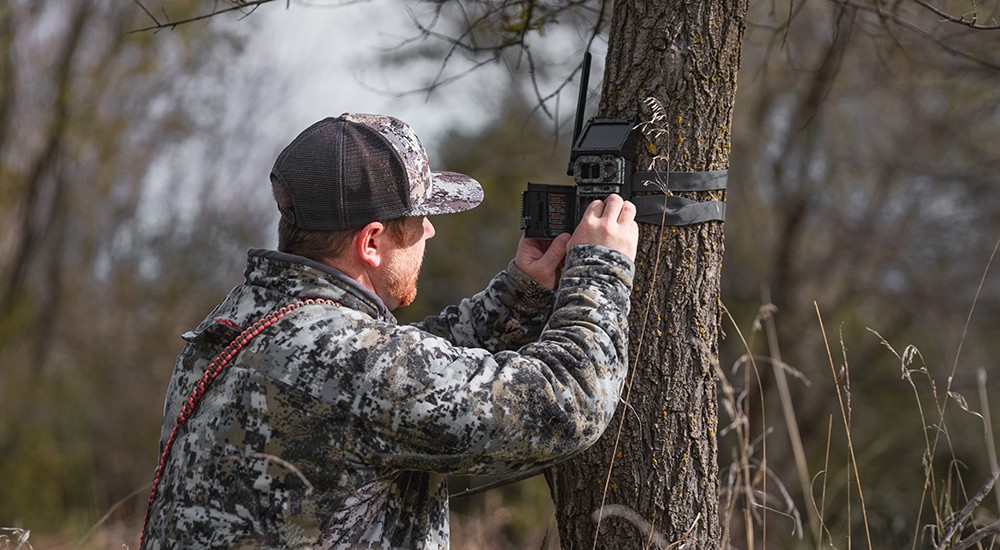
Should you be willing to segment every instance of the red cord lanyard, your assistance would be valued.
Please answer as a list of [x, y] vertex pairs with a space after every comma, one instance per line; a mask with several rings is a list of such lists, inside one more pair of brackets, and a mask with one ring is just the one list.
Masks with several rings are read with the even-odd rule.
[[303, 306], [317, 304], [340, 305], [335, 301], [323, 299], [309, 299], [285, 306], [269, 313], [243, 331], [220, 353], [209, 364], [201, 380], [196, 384], [187, 400], [182, 407], [163, 449], [154, 478], [140, 537], [139, 549], [144, 548], [146, 531], [160, 482], [172, 445], [182, 426], [191, 418], [208, 387], [223, 370], [226, 365], [255, 337], [267, 328], [290, 313]]

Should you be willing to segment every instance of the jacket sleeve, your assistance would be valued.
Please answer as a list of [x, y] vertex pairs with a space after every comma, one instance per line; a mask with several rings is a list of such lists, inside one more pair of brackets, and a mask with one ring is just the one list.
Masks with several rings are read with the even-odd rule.
[[505, 350], [512, 350], [537, 339], [551, 311], [554, 297], [553, 292], [539, 285], [517, 267], [513, 259], [506, 270], [498, 274], [491, 280], [486, 289], [454, 306], [450, 306], [437, 315], [428, 317], [413, 326], [447, 340], [456, 346], [483, 348], [493, 353]]
[[351, 409], [353, 439], [349, 450], [361, 464], [398, 469], [465, 474], [496, 474], [534, 469], [561, 460], [590, 446], [603, 433], [617, 405], [627, 366], [627, 319], [634, 266], [626, 256], [607, 248], [590, 245], [574, 247], [569, 253], [549, 321], [537, 340], [514, 351], [491, 352], [463, 347], [441, 338], [434, 337], [413, 326], [392, 327], [391, 333], [360, 335], [369, 345], [364, 351], [367, 363], [363, 377], [358, 380]]

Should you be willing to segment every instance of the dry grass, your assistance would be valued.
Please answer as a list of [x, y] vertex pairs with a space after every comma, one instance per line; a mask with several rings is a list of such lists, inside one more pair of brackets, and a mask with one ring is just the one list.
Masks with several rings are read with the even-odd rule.
[[[836, 410], [830, 414], [823, 467], [817, 470], [807, 464], [788, 385], [788, 374], [803, 380], [801, 373], [782, 361], [774, 321], [776, 309], [765, 300], [746, 337], [729, 313], [725, 312], [745, 351], [730, 373], [719, 371], [721, 415], [728, 417], [728, 424], [720, 433], [720, 440], [731, 435], [730, 445], [720, 445], [720, 452], [730, 452], [731, 464], [722, 474], [724, 544], [731, 548], [779, 547], [852, 548], [855, 543], [868, 549], [889, 547], [873, 539], [869, 504], [865, 500], [866, 485], [854, 438], [852, 399], [866, 398], [852, 393], [847, 347], [841, 334], [838, 358], [833, 353], [819, 306], [815, 306], [817, 324], [824, 346], [823, 352], [830, 371], [830, 390], [836, 397]], [[921, 465], [924, 480], [915, 514], [908, 522], [912, 530], [911, 547], [944, 550], [995, 548], [1000, 530], [1000, 493], [992, 490], [1000, 474], [988, 397], [986, 369], [977, 369], [978, 404], [973, 405], [953, 387], [978, 296], [977, 290], [950, 371], [933, 373], [916, 346], [908, 345], [899, 353], [884, 337], [869, 329], [899, 364], [901, 383], [908, 384], [913, 396], [912, 414], [919, 415], [924, 450]], [[806, 496], [796, 503], [789, 488], [794, 482], [780, 479], [768, 465], [767, 443], [779, 429], [768, 424], [770, 406], [779, 406], [794, 463], [799, 493]], [[968, 431], [972, 423], [983, 433], [983, 459], [977, 464], [964, 464], [952, 435], [962, 429]], [[832, 462], [834, 435], [846, 444], [846, 465]], [[762, 377], [772, 376], [779, 403], [765, 402]], [[766, 356], [754, 355], [752, 341], [762, 332], [769, 350]], [[829, 509], [831, 493], [841, 494], [841, 510]], [[975, 468], [989, 473], [984, 479], [966, 479]], [[1000, 246], [999, 240], [984, 272], [980, 290]], [[803, 527], [799, 508], [805, 508], [808, 532]], [[996, 500], [991, 504], [983, 503], [992, 491]], [[777, 522], [782, 536], [771, 536]], [[951, 404], [958, 406], [961, 413], [948, 412]], [[887, 470], [906, 468], [901, 464], [892, 464]], [[839, 418], [839, 428], [834, 428], [834, 416]], [[934, 465], [947, 464], [943, 472]], [[939, 378], [947, 383], [939, 389]], [[885, 479], [878, 487], [885, 491]], [[757, 432], [752, 428], [759, 417]]]
[[[886, 547], [871, 534], [870, 506], [865, 499], [864, 468], [855, 452], [852, 400], [865, 397], [852, 391], [847, 349], [842, 336], [837, 360], [830, 345], [820, 310], [816, 308], [818, 326], [823, 336], [825, 360], [829, 367], [837, 408], [830, 416], [823, 467], [818, 470], [807, 465], [801, 437], [797, 430], [786, 377], [803, 378], [800, 372], [781, 361], [772, 320], [774, 308], [769, 305], [762, 307], [750, 333], [765, 332], [771, 355], [759, 358], [750, 352], [751, 344], [733, 321], [734, 329], [747, 351], [730, 373], [720, 372], [720, 415], [728, 418], [719, 440], [729, 437], [734, 444], [720, 446], [720, 452], [728, 452], [731, 464], [721, 475], [724, 541], [729, 548], [783, 547], [852, 548], [855, 544], [869, 549]], [[880, 335], [879, 340], [900, 364], [902, 382], [908, 384], [913, 393], [913, 413], [919, 416], [923, 430], [923, 458], [924, 486], [915, 517], [911, 518], [913, 548], [924, 547], [939, 549], [990, 548], [1000, 529], [997, 513], [983, 504], [1000, 474], [997, 465], [986, 385], [986, 370], [978, 371], [979, 402], [975, 407], [949, 387], [955, 371], [948, 376], [949, 388], [942, 392], [916, 346], [908, 346], [900, 354]], [[951, 434], [954, 423], [978, 422], [981, 426], [986, 469], [993, 474], [973, 485], [979, 490], [969, 490]], [[768, 464], [768, 441], [783, 432], [788, 439], [797, 480], [780, 479]], [[765, 376], [772, 376], [779, 397], [777, 403], [768, 403], [760, 390]], [[829, 496], [833, 491], [832, 483], [837, 483], [836, 492], [847, 496], [839, 513], [831, 514]], [[785, 426], [768, 425], [770, 405], [779, 407]], [[845, 441], [846, 453], [834, 453], [831, 449], [835, 434]], [[943, 461], [954, 466], [942, 474], [932, 466]], [[947, 414], [951, 402], [962, 410], [961, 416]], [[831, 463], [831, 457], [846, 454], [846, 464]], [[793, 491], [806, 495], [805, 501], [794, 499]], [[1000, 495], [995, 506], [1000, 510]], [[834, 470], [840, 474], [834, 482]], [[929, 507], [931, 517], [924, 516]]]

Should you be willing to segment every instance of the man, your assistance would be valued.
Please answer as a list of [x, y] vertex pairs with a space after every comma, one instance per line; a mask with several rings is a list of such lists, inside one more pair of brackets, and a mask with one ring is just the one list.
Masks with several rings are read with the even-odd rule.
[[195, 330], [188, 332], [167, 391], [161, 450], [141, 546], [149, 548], [294, 547], [355, 548], [448, 548], [448, 474], [500, 474], [538, 469], [584, 450], [600, 436], [615, 410], [626, 368], [627, 317], [637, 239], [634, 205], [616, 196], [592, 203], [575, 233], [549, 241], [521, 239], [514, 260], [479, 294], [413, 326], [398, 326], [390, 311], [412, 302], [426, 240], [435, 234], [428, 216], [470, 209], [482, 200], [481, 186], [467, 175], [430, 172], [426, 153], [408, 125], [394, 118], [376, 115], [346, 115], [314, 123], [281, 152], [272, 170], [272, 189], [281, 214], [278, 251], [250, 250], [245, 284], [236, 287]]

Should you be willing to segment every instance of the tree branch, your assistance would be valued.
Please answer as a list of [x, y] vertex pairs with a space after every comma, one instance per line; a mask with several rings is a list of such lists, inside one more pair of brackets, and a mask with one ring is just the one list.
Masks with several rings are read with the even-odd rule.
[[960, 17], [954, 16], [940, 9], [924, 0], [913, 0], [919, 5], [930, 11], [939, 17], [944, 21], [965, 26], [971, 29], [980, 30], [1000, 30], [1000, 23], [994, 23], [987, 25], [978, 24], [978, 9], [974, 6], [972, 13], [971, 20], [966, 19], [966, 14]]
[[831, 0], [835, 3], [877, 13], [880, 17], [890, 20], [898, 25], [935, 43], [946, 52], [992, 70], [1000, 71], [1000, 64], [989, 60], [980, 58], [968, 52], [951, 45], [945, 40], [922, 28], [916, 24], [897, 15], [886, 13], [877, 7], [873, 7], [870, 3], [854, 0]]
[[227, 8], [217, 9], [205, 14], [199, 15], [177, 20], [167, 20], [161, 23], [141, 2], [141, 0], [134, 0], [150, 18], [154, 21], [153, 25], [129, 31], [125, 34], [131, 34], [150, 31], [157, 31], [167, 29], [172, 30], [180, 25], [203, 20], [229, 12], [250, 8], [252, 12], [258, 6], [272, 2], [276, 0], [241, 0], [236, 4]]
[[978, 530], [968, 537], [956, 543], [954, 546], [950, 547], [950, 550], [966, 550], [973, 547], [981, 540], [988, 536], [1000, 533], [1000, 520]]
[[160, 23], [158, 19], [144, 6], [140, 0], [134, 0], [137, 5], [153, 20], [154, 24], [159, 25]]
[[[1000, 475], [1000, 465], [994, 465], [992, 473], [981, 488], [946, 526], [935, 550], [943, 550], [949, 547], [948, 542], [965, 522], [983, 499], [992, 489]], [[961, 548], [967, 548], [977, 541], [991, 533], [1000, 530], [1000, 521], [978, 531], [961, 543]], [[983, 530], [988, 532], [976, 538]]]

